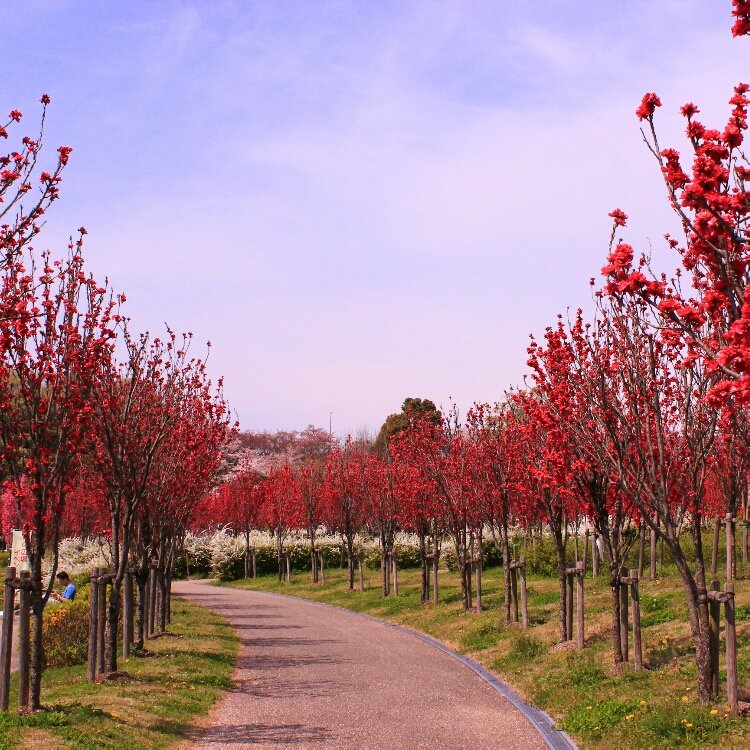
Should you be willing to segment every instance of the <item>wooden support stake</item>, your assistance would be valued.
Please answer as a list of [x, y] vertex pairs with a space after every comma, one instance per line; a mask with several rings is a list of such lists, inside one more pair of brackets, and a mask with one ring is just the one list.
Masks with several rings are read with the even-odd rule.
[[439, 580], [438, 575], [439, 559], [440, 553], [435, 545], [434, 552], [433, 577], [433, 604], [437, 606], [439, 599]]
[[645, 552], [645, 524], [641, 523], [639, 526], [639, 541], [638, 564], [638, 575], [640, 579], [643, 575]]
[[748, 523], [746, 520], [742, 522], [742, 562], [747, 564], [748, 560]]
[[[620, 639], [622, 655], [625, 662], [629, 661], [628, 652], [628, 587], [620, 581], [619, 586], [620, 610]], [[620, 573], [621, 577], [625, 577], [627, 572], [625, 568], [621, 568]]]
[[397, 558], [395, 551], [392, 554], [392, 578], [393, 592], [395, 596], [399, 595], [398, 563]]
[[105, 665], [104, 657], [105, 653], [105, 636], [106, 622], [107, 600], [107, 584], [106, 579], [102, 580], [102, 575], [106, 572], [101, 568], [99, 580], [97, 585], [99, 589], [97, 600], [97, 650], [96, 654], [97, 662], [97, 674], [104, 673]]
[[252, 576], [254, 580], [257, 576], [257, 551], [254, 545], [251, 549]]
[[476, 576], [476, 611], [480, 614], [482, 611], [482, 585], [483, 563], [483, 544], [481, 532], [477, 541]]
[[99, 574], [99, 568], [94, 566], [91, 570], [91, 576], [90, 580], [91, 592], [88, 635], [88, 648], [87, 679], [91, 682], [95, 681], [96, 677], [97, 644], [98, 626], [98, 594], [99, 590], [97, 581]]
[[592, 573], [596, 578], [599, 574], [599, 546], [598, 542], [599, 538], [598, 534], [595, 530], [593, 534], [592, 557]]
[[319, 559], [320, 579], [321, 585], [325, 585], [325, 566], [324, 559], [322, 553], [319, 553]]
[[725, 584], [725, 591], [728, 597], [725, 603], [725, 630], [726, 652], [727, 692], [727, 701], [735, 714], [738, 708], [737, 677], [737, 663], [736, 640], [734, 584], [730, 581]]
[[567, 631], [567, 640], [573, 640], [573, 610], [574, 606], [573, 602], [574, 576], [569, 573], [567, 575], [567, 595], [566, 599], [567, 609], [566, 627]]
[[652, 527], [650, 537], [650, 579], [655, 581], [657, 570], [656, 548], [657, 546], [657, 532]]
[[158, 561], [155, 557], [151, 562], [150, 570], [149, 589], [149, 611], [148, 626], [149, 638], [155, 633], [156, 617], [156, 602], [157, 580], [157, 571]]
[[576, 566], [579, 572], [576, 576], [577, 586], [577, 639], [578, 647], [582, 649], [585, 644], [584, 621], [584, 563], [580, 560]]
[[[712, 692], [713, 696], [718, 696], [719, 692], [719, 648], [720, 626], [720, 602], [712, 598], [709, 598], [709, 618], [710, 630], [709, 634], [710, 654], [710, 658], [712, 677]], [[717, 580], [712, 580], [710, 590], [716, 592], [720, 592], [720, 582]]]
[[511, 567], [511, 589], [512, 611], [513, 623], [519, 623], [519, 617], [517, 575], [517, 567]]
[[133, 615], [134, 611], [133, 602], [133, 583], [131, 571], [126, 571], [123, 580], [123, 614], [122, 637], [123, 635], [122, 653], [124, 660], [130, 657], [131, 646], [133, 642], [133, 632], [134, 620]]
[[8, 566], [5, 570], [4, 593], [4, 606], [2, 626], [0, 641], [0, 710], [7, 711], [9, 706], [11, 655], [13, 636], [13, 625], [15, 590], [11, 584], [16, 575], [16, 569]]
[[519, 561], [522, 564], [519, 566], [519, 570], [521, 585], [521, 599], [522, 621], [522, 626], [525, 628], [529, 628], [528, 606], [527, 587], [525, 565], [525, 558], [521, 557]]
[[716, 576], [718, 568], [719, 535], [720, 529], [720, 518], [717, 516], [714, 521], [711, 566], [711, 574]]
[[643, 669], [641, 629], [640, 603], [639, 592], [639, 579], [640, 577], [638, 569], [631, 569], [630, 574], [631, 582], [630, 586], [631, 592], [633, 645], [635, 669], [639, 671]]
[[584, 533], [584, 550], [583, 555], [584, 569], [584, 573], [586, 572], [586, 568], [588, 564], [589, 547], [589, 543], [590, 533], [589, 529], [587, 528]]
[[736, 577], [735, 562], [735, 545], [734, 520], [731, 513], [727, 513], [725, 518], [726, 536], [726, 573], [728, 581], [734, 581]]
[[19, 635], [18, 644], [19, 666], [19, 710], [24, 711], [28, 710], [30, 681], [30, 618], [31, 588], [30, 571], [24, 570], [19, 573], [21, 585], [19, 593]]
[[361, 594], [365, 589], [364, 586], [363, 557], [363, 553], [361, 549], [360, 549], [357, 556], [358, 567], [359, 581], [359, 590]]

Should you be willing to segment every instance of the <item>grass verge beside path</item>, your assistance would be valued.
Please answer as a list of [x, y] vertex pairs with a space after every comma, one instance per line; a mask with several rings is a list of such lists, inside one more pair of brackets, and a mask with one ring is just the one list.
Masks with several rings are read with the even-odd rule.
[[[173, 598], [173, 621], [169, 629], [171, 635], [155, 638], [147, 643], [148, 650], [154, 653], [154, 657], [122, 659], [119, 668], [128, 676], [124, 679], [97, 684], [86, 682], [86, 665], [46, 670], [44, 677], [42, 698], [45, 710], [31, 716], [18, 716], [15, 712], [0, 713], [0, 750], [42, 747], [48, 750], [55, 748], [165, 748], [182, 739], [191, 723], [206, 713], [222, 691], [229, 686], [238, 648], [237, 636], [227, 622], [203, 607]], [[11, 706], [18, 705], [15, 680], [11, 696]]]
[[[548, 712], [584, 749], [633, 750], [640, 748], [750, 748], [750, 719], [730, 716], [725, 703], [704, 707], [697, 702], [691, 644], [682, 589], [674, 576], [641, 583], [641, 596], [644, 660], [649, 669], [637, 673], [627, 664], [618, 675], [611, 664], [609, 589], [603, 577], [585, 579], [587, 648], [581, 651], [557, 645], [557, 580], [529, 576], [529, 612], [532, 628], [502, 627], [502, 569], [487, 569], [483, 585], [484, 612], [462, 613], [458, 575], [441, 571], [440, 606], [420, 604], [419, 571], [407, 570], [399, 572], [400, 596], [382, 599], [378, 571], [367, 571], [369, 588], [363, 593], [347, 593], [343, 570], [326, 570], [326, 586], [312, 586], [309, 574], [295, 574], [291, 583], [280, 583], [276, 576], [232, 582], [230, 586], [289, 594], [363, 612], [421, 631], [444, 642], [455, 651], [466, 654], [496, 674], [529, 701]], [[750, 584], [737, 581], [738, 668], [741, 700], [750, 688]]]

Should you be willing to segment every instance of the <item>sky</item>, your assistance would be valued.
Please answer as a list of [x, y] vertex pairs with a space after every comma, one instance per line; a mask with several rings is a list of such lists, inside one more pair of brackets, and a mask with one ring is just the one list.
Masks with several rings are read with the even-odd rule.
[[225, 392], [244, 429], [301, 429], [312, 422], [342, 436], [365, 427], [374, 432], [408, 395], [446, 405], [499, 400], [507, 387], [522, 384], [529, 333], [540, 335], [559, 313], [592, 306], [590, 281], [605, 263], [611, 223], [607, 213], [618, 206], [631, 216], [626, 237], [638, 250], [652, 248], [658, 263], [676, 264], [663, 249], [663, 233], [676, 228], [655, 163], [643, 143], [634, 111], [644, 91], [656, 91], [664, 101], [657, 120], [662, 145], [684, 146], [679, 105], [694, 100], [706, 125], [723, 126], [733, 85], [750, 77], [750, 41], [731, 39], [730, 0], [498, 0], [494, 2], [170, 0], [4, 0], [0, 7], [5, 52], [0, 58], [1, 108], [23, 110], [28, 133], [34, 134], [42, 92], [52, 96], [45, 138], [51, 160], [58, 144], [75, 148], [43, 239], [46, 246], [63, 252], [69, 232], [87, 226], [87, 267], [125, 295], [133, 328], [159, 333], [165, 325], [194, 334], [196, 353], [211, 341], [210, 373], [225, 378]]

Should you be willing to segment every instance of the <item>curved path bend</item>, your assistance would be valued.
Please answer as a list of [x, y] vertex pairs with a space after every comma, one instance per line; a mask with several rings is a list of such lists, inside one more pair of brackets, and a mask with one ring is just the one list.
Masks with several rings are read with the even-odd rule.
[[242, 640], [232, 687], [208, 716], [210, 725], [192, 741], [195, 748], [268, 748], [372, 750], [535, 750], [570, 747], [564, 735], [554, 732], [546, 740], [524, 714], [469, 666], [417, 636], [370, 617], [290, 596], [215, 586], [205, 582], [175, 582], [173, 592], [205, 606], [229, 619]]

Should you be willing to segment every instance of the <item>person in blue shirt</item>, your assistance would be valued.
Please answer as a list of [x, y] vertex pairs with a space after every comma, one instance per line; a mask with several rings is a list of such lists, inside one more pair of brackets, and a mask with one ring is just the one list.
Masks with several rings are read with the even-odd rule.
[[65, 601], [72, 601], [75, 597], [77, 590], [75, 584], [71, 581], [67, 572], [65, 571], [60, 571], [57, 575], [57, 579], [64, 588], [62, 595], [55, 591], [51, 591], [51, 596], [56, 600], [60, 602]]

